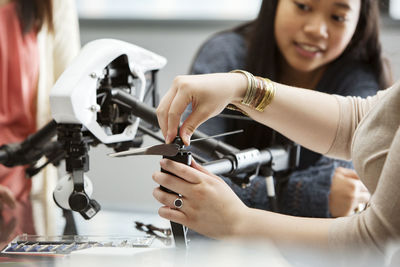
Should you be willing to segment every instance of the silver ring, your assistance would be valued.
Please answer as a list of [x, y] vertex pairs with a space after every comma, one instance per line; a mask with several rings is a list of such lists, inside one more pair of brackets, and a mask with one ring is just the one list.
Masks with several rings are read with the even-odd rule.
[[174, 202], [174, 206], [177, 210], [178, 209], [182, 208], [183, 204], [183, 202], [182, 198], [179, 197], [175, 199]]

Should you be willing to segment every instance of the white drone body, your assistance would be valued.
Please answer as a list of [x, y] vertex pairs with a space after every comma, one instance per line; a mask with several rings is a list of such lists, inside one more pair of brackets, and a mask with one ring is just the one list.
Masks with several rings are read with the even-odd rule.
[[158, 70], [165, 66], [166, 62], [165, 58], [147, 50], [129, 43], [112, 39], [99, 39], [91, 42], [84, 46], [79, 54], [57, 81], [50, 94], [50, 103], [52, 116], [58, 124], [81, 124], [87, 128], [91, 133], [103, 143], [107, 144], [132, 140], [136, 133], [140, 118], [136, 118], [122, 133], [111, 135], [97, 122], [97, 113], [100, 108], [96, 101], [96, 93], [98, 80], [104, 76], [103, 72], [104, 68], [121, 55], [126, 55], [128, 59], [130, 69], [133, 75], [139, 78], [136, 82], [136, 90], [131, 93], [140, 101], [143, 101], [146, 83], [144, 73], [151, 70]]
[[[135, 77], [130, 94], [139, 101], [143, 101], [146, 88], [145, 72], [157, 70], [165, 66], [166, 62], [165, 58], [147, 50], [129, 43], [112, 39], [99, 39], [91, 42], [84, 46], [79, 54], [59, 78], [53, 88], [50, 94], [50, 101], [52, 117], [59, 124], [76, 124], [83, 125], [83, 129], [87, 130], [101, 142], [105, 144], [110, 144], [127, 141], [132, 141], [136, 134], [138, 128], [140, 117], [134, 117], [123, 131], [117, 134], [113, 134], [97, 122], [98, 113], [101, 107], [97, 104], [97, 90], [99, 85], [99, 81], [105, 76], [104, 71], [107, 66], [116, 59], [123, 55], [126, 56], [131, 74]], [[65, 209], [71, 209], [69, 200], [74, 191], [73, 174], [69, 173], [59, 181], [53, 195], [55, 202], [61, 207]], [[83, 175], [84, 191], [89, 198], [92, 193], [93, 189], [92, 183], [86, 175]]]

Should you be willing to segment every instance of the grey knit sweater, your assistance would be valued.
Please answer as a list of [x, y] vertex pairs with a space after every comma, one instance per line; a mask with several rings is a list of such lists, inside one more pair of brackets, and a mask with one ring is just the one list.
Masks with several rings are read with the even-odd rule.
[[[344, 161], [331, 159], [301, 147], [300, 166], [289, 173], [283, 173], [277, 174], [279, 208], [279, 212], [286, 214], [309, 217], [329, 217], [329, 195], [332, 175], [338, 166], [352, 168], [352, 163]], [[234, 69], [245, 69], [246, 46], [242, 36], [232, 32], [224, 32], [214, 36], [201, 47], [193, 63], [191, 71], [192, 74], [200, 74], [230, 71]], [[316, 90], [327, 93], [348, 96], [364, 96], [374, 95], [379, 87], [377, 79], [367, 65], [342, 58], [330, 65], [318, 85]], [[283, 137], [275, 134], [267, 127], [248, 120], [237, 120], [217, 117], [205, 122], [199, 130], [211, 135], [234, 129], [244, 129], [246, 133], [222, 140], [242, 149], [252, 147], [263, 149], [273, 144], [289, 142]], [[248, 187], [243, 188], [233, 183], [227, 178], [223, 178], [247, 206], [267, 210], [271, 209], [267, 196], [264, 177], [256, 176]]]

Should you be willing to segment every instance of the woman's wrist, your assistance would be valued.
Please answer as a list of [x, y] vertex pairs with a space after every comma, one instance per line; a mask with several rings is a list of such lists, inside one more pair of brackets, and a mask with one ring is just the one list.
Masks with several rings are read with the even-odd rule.
[[248, 90], [248, 83], [249, 81], [247, 77], [240, 73], [232, 73], [232, 75], [235, 75], [234, 88], [235, 88], [234, 93], [234, 94], [232, 97], [231, 103], [237, 105], [235, 104], [240, 104], [240, 103], [243, 99], [244, 98], [246, 93]]
[[[255, 76], [248, 72], [243, 70], [234, 70], [230, 72], [240, 74], [241, 74], [242, 78], [241, 80], [242, 82], [238, 84], [237, 90], [235, 90], [236, 94], [231, 102], [232, 105], [229, 105], [228, 108], [234, 109], [241, 110], [239, 106], [242, 105], [249, 107], [258, 111], [263, 112], [266, 107], [271, 103], [275, 95], [276, 89], [275, 84], [270, 80], [266, 78]], [[243, 81], [247, 83], [244, 86]], [[245, 87], [245, 93], [243, 91]], [[234, 107], [231, 106], [234, 105]]]
[[237, 219], [233, 223], [231, 231], [232, 231], [231, 236], [233, 237], [242, 238], [246, 236], [246, 229], [248, 229], [249, 225], [248, 221], [251, 217], [252, 209], [244, 205], [243, 209], [238, 211]]
[[246, 115], [248, 115], [244, 112], [239, 108], [238, 107], [245, 96], [247, 89], [248, 85], [248, 81], [247, 77], [240, 73], [232, 73], [232, 72], [228, 74], [231, 75], [232, 87], [231, 85], [233, 95], [230, 98], [230, 102], [226, 107], [226, 108], [231, 110], [240, 111]]

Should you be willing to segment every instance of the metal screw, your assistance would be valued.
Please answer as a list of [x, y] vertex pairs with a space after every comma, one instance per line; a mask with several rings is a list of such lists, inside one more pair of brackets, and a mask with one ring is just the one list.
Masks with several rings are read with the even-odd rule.
[[96, 112], [100, 111], [100, 106], [98, 105], [92, 105], [89, 109], [91, 110], [89, 111]]

